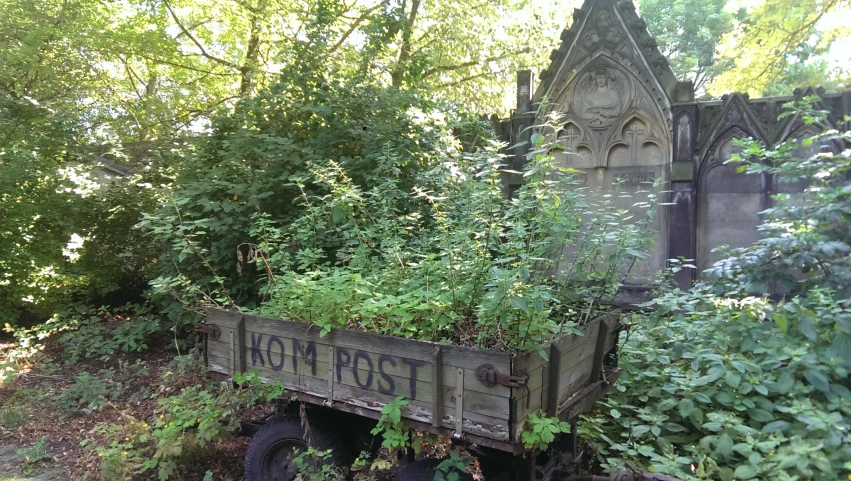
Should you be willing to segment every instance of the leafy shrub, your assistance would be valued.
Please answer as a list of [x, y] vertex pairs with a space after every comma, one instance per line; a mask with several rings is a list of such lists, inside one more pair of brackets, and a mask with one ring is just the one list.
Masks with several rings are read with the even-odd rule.
[[[648, 201], [638, 200], [634, 211], [619, 208], [614, 194], [593, 200], [577, 187], [571, 170], [557, 168], [545, 135], [536, 135], [537, 148], [528, 165], [525, 185], [509, 200], [503, 192], [504, 159], [493, 147], [461, 155], [449, 155], [414, 179], [413, 191], [390, 177], [366, 191], [353, 182], [343, 168], [332, 161], [313, 168], [313, 179], [295, 182], [303, 194], [299, 203], [305, 213], [285, 227], [279, 227], [267, 214], [254, 214], [253, 236], [263, 240], [253, 252], [253, 263], [268, 270], [263, 279], [267, 298], [256, 311], [263, 315], [287, 317], [316, 324], [325, 332], [338, 326], [398, 336], [516, 351], [537, 350], [547, 340], [570, 331], [615, 297], [638, 257], [643, 257], [649, 243], [648, 224], [653, 219], [655, 195], [644, 191]], [[398, 199], [417, 199], [417, 210], [400, 210]], [[559, 126], [547, 123], [540, 128], [556, 139]], [[308, 194], [315, 190], [330, 192], [322, 196]], [[308, 183], [321, 184], [324, 188], [308, 187]]]
[[67, 416], [82, 412], [86, 413], [99, 409], [101, 405], [107, 402], [120, 400], [128, 390], [135, 384], [138, 378], [148, 375], [148, 368], [138, 359], [135, 363], [120, 362], [118, 371], [112, 368], [99, 370], [97, 377], [87, 372], [83, 372], [74, 376], [74, 383], [69, 387], [61, 391], [56, 398], [56, 407]]
[[146, 280], [147, 267], [152, 261], [153, 252], [146, 238], [133, 231], [132, 226], [141, 220], [141, 211], [153, 209], [156, 190], [144, 186], [156, 181], [158, 174], [142, 168], [139, 174], [102, 183], [93, 172], [97, 162], [87, 143], [95, 143], [88, 125], [82, 125], [79, 118], [67, 111], [50, 109], [27, 98], [16, 99], [4, 95], [0, 100], [0, 129], [3, 133], [3, 144], [0, 150], [0, 203], [3, 209], [0, 222], [0, 324], [18, 325], [20, 319], [29, 322], [44, 320], [73, 302], [95, 303], [110, 302], [122, 298], [139, 296]]
[[341, 469], [330, 464], [331, 451], [322, 451], [309, 447], [308, 449], [298, 454], [293, 460], [298, 468], [298, 473], [294, 481], [340, 481], [346, 479]]
[[[636, 319], [620, 352], [620, 363], [624, 370], [614, 395], [608, 399], [608, 412], [597, 415], [585, 430], [600, 443], [599, 457], [605, 468], [620, 469], [627, 462], [649, 465], [650, 469], [686, 480], [701, 479], [742, 480], [843, 479], [851, 474], [851, 308], [848, 287], [848, 227], [851, 223], [851, 196], [847, 174], [851, 167], [848, 151], [835, 155], [821, 154], [809, 159], [797, 159], [794, 153], [814, 140], [802, 142], [791, 141], [769, 150], [749, 142], [742, 153], [743, 170], [769, 172], [789, 179], [805, 175], [810, 184], [800, 196], [776, 195], [776, 205], [765, 213], [761, 239], [751, 247], [739, 249], [707, 271], [708, 281], [686, 293], [674, 289], [646, 305], [654, 312]], [[797, 110], [805, 122], [818, 122], [818, 113]], [[836, 140], [837, 132], [828, 132], [814, 142]], [[779, 291], [786, 293], [776, 302], [768, 295]], [[843, 133], [846, 146], [851, 134]]]
[[21, 464], [25, 471], [30, 469], [34, 465], [40, 462], [52, 459], [52, 457], [48, 452], [46, 446], [46, 437], [41, 437], [29, 447], [18, 449], [16, 453], [21, 461]]
[[32, 417], [23, 407], [15, 404], [8, 404], [0, 407], [0, 425], [6, 429], [12, 429], [27, 424]]
[[136, 306], [123, 309], [132, 314], [122, 315], [121, 311], [108, 311], [105, 307], [98, 310], [96, 315], [91, 315], [87, 317], [83, 314], [76, 317], [77, 321], [71, 320], [77, 324], [77, 329], [65, 333], [58, 340], [63, 344], [67, 363], [73, 364], [82, 359], [98, 358], [105, 361], [109, 359], [117, 352], [139, 352], [148, 348], [146, 343], [152, 336], [161, 330], [157, 319], [150, 318], [143, 312], [137, 315], [135, 311], [141, 311], [140, 307]]
[[408, 405], [408, 401], [400, 396], [382, 406], [381, 415], [375, 427], [371, 430], [371, 434], [376, 435], [381, 434], [383, 439], [381, 446], [392, 451], [405, 448], [410, 446], [417, 454], [422, 446], [422, 442], [421, 438], [412, 438], [410, 429], [402, 421], [402, 408]]
[[125, 415], [125, 424], [100, 426], [94, 431], [101, 440], [93, 442], [87, 440], [82, 444], [101, 459], [99, 471], [100, 479], [131, 479], [138, 474], [155, 471], [161, 480], [171, 479], [185, 460], [195, 456], [209, 445], [221, 439], [226, 439], [240, 425], [239, 410], [260, 403], [267, 403], [280, 397], [284, 391], [280, 384], [261, 384], [257, 373], [235, 375], [236, 388], [228, 381], [207, 387], [193, 386], [184, 388], [176, 395], [160, 399], [152, 418], [144, 422]]
[[[479, 123], [466, 120], [473, 117], [454, 110], [446, 113], [457, 121], [447, 122], [438, 105], [413, 93], [383, 88], [326, 82], [321, 85], [286, 78], [254, 97], [240, 101], [234, 112], [218, 117], [210, 135], [170, 154], [176, 167], [174, 189], [166, 191], [157, 211], [148, 214], [141, 224], [162, 249], [157, 268], [158, 276], [152, 281], [153, 293], [175, 322], [192, 323], [191, 312], [183, 312], [183, 305], [193, 309], [201, 303], [232, 304], [237, 298], [241, 306], [256, 307], [260, 300], [257, 276], [267, 271], [252, 264], [238, 265], [236, 250], [261, 243], [262, 239], [252, 234], [253, 214], [262, 213], [281, 227], [305, 213], [295, 202], [303, 195], [294, 180], [308, 178], [311, 164], [335, 161], [359, 187], [366, 189], [390, 179], [411, 190], [415, 172], [430, 168], [443, 154], [458, 150], [458, 139], [451, 129], [473, 131]], [[323, 195], [322, 186], [309, 184], [307, 195]], [[412, 205], [411, 198], [392, 199], [403, 204]]]
[[545, 451], [550, 443], [554, 441], [556, 436], [563, 433], [570, 433], [572, 427], [569, 423], [562, 421], [556, 417], [547, 417], [542, 414], [531, 413], [526, 421], [528, 425], [522, 434], [521, 439], [527, 449], [536, 449], [540, 451]]
[[436, 468], [435, 481], [459, 481], [461, 473], [466, 473], [468, 468], [474, 459], [472, 456], [461, 456], [454, 450], [449, 450], [449, 457], [438, 464]]

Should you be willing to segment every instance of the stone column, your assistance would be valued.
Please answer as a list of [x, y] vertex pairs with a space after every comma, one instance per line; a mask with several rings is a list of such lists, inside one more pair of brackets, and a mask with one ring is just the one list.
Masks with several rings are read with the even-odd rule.
[[[532, 102], [533, 76], [531, 70], [522, 70], [517, 73], [517, 107], [512, 119], [512, 131], [511, 142], [514, 147], [514, 156], [510, 168], [516, 171], [522, 171], [526, 163], [526, 156], [530, 149], [531, 129], [535, 119]], [[523, 184], [523, 177], [518, 174], [509, 174], [507, 178], [507, 188], [509, 197]]]
[[[696, 196], [694, 184], [695, 170], [695, 142], [697, 134], [696, 109], [692, 82], [680, 82], [675, 91], [675, 103], [672, 109], [673, 125], [673, 155], [671, 167], [671, 188], [670, 201], [673, 205], [668, 206], [668, 259], [689, 258], [694, 264], [696, 257]], [[680, 289], [687, 289], [692, 286], [696, 275], [693, 269], [683, 269], [674, 276]]]

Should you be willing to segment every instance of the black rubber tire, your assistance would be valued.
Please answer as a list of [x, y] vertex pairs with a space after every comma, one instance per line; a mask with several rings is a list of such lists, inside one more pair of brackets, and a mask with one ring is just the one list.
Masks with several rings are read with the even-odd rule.
[[[443, 461], [438, 459], [424, 459], [410, 464], [404, 467], [399, 473], [394, 481], [434, 481], [437, 466]], [[459, 481], [473, 481], [473, 477], [466, 473], [459, 473]]]
[[[292, 481], [298, 472], [297, 467], [292, 463], [293, 453], [307, 449], [308, 445], [304, 438], [304, 432], [298, 416], [281, 416], [267, 422], [255, 435], [250, 442], [245, 457], [244, 465], [245, 481]], [[311, 424], [311, 447], [318, 450], [332, 450], [329, 460], [331, 464], [342, 465], [342, 455], [333, 437], [329, 435]]]

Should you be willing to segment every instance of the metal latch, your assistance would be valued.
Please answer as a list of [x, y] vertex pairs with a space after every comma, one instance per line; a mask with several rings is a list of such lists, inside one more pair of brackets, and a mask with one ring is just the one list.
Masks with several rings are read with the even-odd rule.
[[209, 340], [218, 340], [221, 336], [221, 330], [216, 324], [203, 323], [199, 324], [196, 324], [194, 328], [196, 332], [207, 335]]
[[510, 387], [525, 387], [529, 376], [525, 374], [519, 376], [513, 376], [502, 373], [496, 370], [492, 364], [481, 364], [476, 370], [476, 378], [484, 385], [488, 387], [492, 387], [497, 384]]

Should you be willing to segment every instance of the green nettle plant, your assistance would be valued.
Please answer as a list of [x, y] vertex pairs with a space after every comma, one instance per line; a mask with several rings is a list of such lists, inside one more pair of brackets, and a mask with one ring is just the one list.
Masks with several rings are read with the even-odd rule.
[[232, 382], [223, 382], [206, 386], [195, 385], [183, 388], [178, 394], [160, 399], [150, 420], [140, 420], [123, 413], [123, 424], [106, 423], [95, 428], [96, 440], [82, 440], [81, 445], [99, 457], [98, 479], [111, 480], [117, 479], [124, 480], [138, 479], [139, 475], [156, 472], [159, 479], [163, 481], [177, 477], [186, 460], [196, 457], [211, 445], [222, 439], [228, 439], [242, 422], [238, 417], [241, 411], [247, 407], [270, 402], [281, 397], [285, 391], [281, 383], [262, 384], [256, 370], [248, 373], [237, 373]]
[[[557, 138], [559, 127], [554, 123], [543, 123], [533, 138], [535, 145], [524, 174], [527, 183], [509, 200], [503, 193], [504, 160], [495, 144], [471, 153], [456, 153], [421, 171], [410, 189], [390, 175], [369, 189], [360, 188], [335, 161], [312, 165], [311, 176], [293, 180], [301, 195], [297, 203], [303, 214], [286, 227], [276, 226], [268, 214], [254, 214], [252, 237], [260, 239], [253, 261], [267, 270], [259, 314], [291, 318], [317, 324], [325, 333], [333, 327], [344, 327], [392, 335], [515, 351], [536, 350], [549, 339], [568, 332], [614, 298], [633, 265], [650, 243], [647, 226], [652, 219], [654, 194], [649, 194], [650, 201], [635, 203], [646, 215], [636, 223], [628, 220], [635, 212], [619, 208], [617, 194], [609, 194], [596, 201], [577, 188], [573, 170], [556, 167], [549, 138]], [[402, 208], [405, 199], [418, 201], [410, 208]]]
[[[161, 204], [140, 223], [161, 248], [151, 292], [175, 321], [192, 322], [191, 309], [203, 303], [256, 309], [263, 300], [257, 278], [266, 276], [268, 265], [239, 261], [237, 251], [251, 258], [252, 248], [263, 241], [251, 233], [257, 229], [257, 213], [279, 228], [303, 216], [302, 195], [321, 196], [329, 194], [322, 184], [307, 181], [304, 193], [297, 183], [312, 177], [312, 165], [325, 165], [334, 162], [358, 188], [367, 191], [382, 183], [395, 182], [404, 196], [385, 199], [388, 204], [398, 201], [400, 210], [414, 212], [418, 201], [408, 194], [419, 177], [418, 172], [431, 169], [445, 157], [459, 150], [461, 138], [476, 139], [483, 125], [473, 117], [424, 99], [415, 93], [332, 81], [319, 83], [292, 72], [280, 82], [252, 98], [241, 100], [233, 113], [220, 116], [212, 125], [212, 133], [168, 154], [174, 166], [172, 187], [163, 193]], [[311, 247], [319, 254], [332, 257], [338, 246], [329, 241]]]
[[[325, 334], [335, 326], [399, 336], [514, 351], [537, 350], [547, 340], [572, 330], [615, 296], [638, 258], [642, 258], [650, 242], [648, 226], [655, 214], [655, 193], [641, 192], [632, 209], [620, 208], [630, 196], [617, 191], [599, 196], [586, 195], [574, 177], [577, 171], [557, 167], [553, 154], [560, 129], [556, 118], [547, 118], [536, 128], [523, 186], [511, 200], [504, 195], [503, 180], [506, 170], [498, 143], [486, 141], [466, 150], [456, 135], [475, 130], [475, 124], [449, 123], [452, 114], [422, 100], [361, 87], [332, 86], [309, 92], [311, 103], [298, 103], [276, 89], [258, 98], [243, 111], [223, 121], [195, 164], [194, 179], [142, 224], [170, 251], [160, 264], [174, 271], [153, 281], [155, 292], [186, 292], [185, 304], [212, 303], [317, 324]], [[366, 101], [376, 115], [363, 117]]]
[[[798, 158], [801, 148], [832, 143], [843, 148], [851, 142], [851, 133], [828, 130], [812, 139], [792, 140], [770, 149], [749, 140], [734, 162], [742, 162], [741, 171], [772, 173], [782, 181], [808, 180], [803, 193], [774, 195], [775, 206], [763, 213], [762, 238], [752, 246], [737, 250], [705, 272], [707, 281], [686, 293], [673, 289], [644, 306], [652, 312], [636, 318], [620, 351], [620, 365], [625, 370], [604, 409], [585, 423], [585, 432], [599, 444], [599, 459], [607, 469], [618, 470], [628, 462], [683, 479], [768, 480], [845, 479], [851, 475], [851, 307], [848, 284], [851, 195], [848, 176], [851, 166], [849, 151]], [[809, 124], [821, 124], [821, 114], [793, 104], [791, 112]]]

